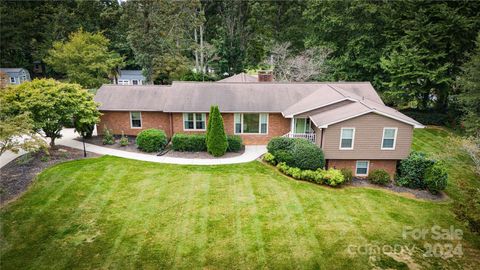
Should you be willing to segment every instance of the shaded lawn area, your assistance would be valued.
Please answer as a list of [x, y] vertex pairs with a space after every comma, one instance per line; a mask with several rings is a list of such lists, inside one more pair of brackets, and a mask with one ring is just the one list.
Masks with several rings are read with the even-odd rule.
[[431, 127], [433, 128], [417, 129], [414, 132], [414, 139], [412, 149], [425, 152], [430, 156], [440, 160], [443, 160], [448, 170], [449, 176], [449, 181], [446, 193], [453, 199], [458, 199], [462, 197], [465, 187], [473, 187], [480, 188], [480, 179], [474, 172], [474, 167], [473, 162], [465, 151], [463, 151], [461, 146], [454, 138], [457, 136], [443, 128], [437, 127]]
[[[333, 189], [284, 177], [272, 168], [259, 162], [224, 166], [181, 166], [150, 163], [106, 156], [99, 158], [64, 163], [46, 170], [22, 198], [3, 209], [1, 213], [3, 232], [1, 250], [1, 269], [78, 268], [257, 268], [265, 267], [275, 269], [284, 268], [370, 269], [373, 265], [368, 255], [350, 255], [347, 251], [348, 245], [378, 244], [414, 244], [423, 249], [424, 242], [401, 238], [403, 226], [429, 228], [436, 224], [446, 228], [452, 225], [463, 228], [449, 211], [449, 204], [413, 200], [380, 190], [359, 188]], [[443, 266], [455, 268], [478, 264], [478, 239], [467, 233], [462, 243], [465, 256], [446, 260], [439, 258], [421, 258], [422, 251], [417, 250], [412, 259], [418, 264], [432, 268]], [[398, 263], [386, 255], [374, 256], [379, 265], [406, 268], [405, 263]]]

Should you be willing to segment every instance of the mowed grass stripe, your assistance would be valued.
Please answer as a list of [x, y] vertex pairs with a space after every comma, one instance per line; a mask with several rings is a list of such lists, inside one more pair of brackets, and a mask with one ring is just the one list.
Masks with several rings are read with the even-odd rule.
[[[479, 238], [469, 233], [465, 226], [457, 221], [451, 211], [451, 202], [438, 203], [413, 200], [381, 190], [358, 188], [335, 189], [294, 180], [283, 176], [274, 169], [259, 162], [222, 166], [182, 166], [159, 164], [109, 157], [104, 157], [94, 160], [85, 160], [57, 165], [41, 174], [37, 184], [15, 203], [0, 210], [3, 229], [0, 257], [3, 269], [36, 268], [70, 269], [89, 268], [158, 269], [170, 268], [219, 269], [255, 269], [259, 268], [284, 269], [318, 268], [323, 269], [367, 269], [373, 267], [367, 254], [348, 255], [345, 250], [349, 244], [416, 244], [421, 247], [426, 241], [401, 238], [402, 227], [429, 228], [436, 224], [447, 228], [451, 225], [464, 230], [465, 256], [448, 259], [451, 265], [474, 268], [478, 263]], [[42, 205], [64, 184], [70, 185], [56, 201], [40, 212], [38, 206]], [[423, 259], [431, 267], [444, 265], [445, 260], [440, 258]], [[54, 235], [56, 241], [43, 241]], [[97, 181], [103, 181], [99, 189]], [[118, 245], [113, 249], [116, 238]], [[71, 256], [68, 260], [62, 256]], [[414, 261], [422, 257], [415, 256]]]

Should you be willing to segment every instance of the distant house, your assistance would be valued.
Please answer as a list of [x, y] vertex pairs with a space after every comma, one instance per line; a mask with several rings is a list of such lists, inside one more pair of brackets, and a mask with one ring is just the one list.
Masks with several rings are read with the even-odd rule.
[[29, 72], [26, 69], [22, 68], [0, 68], [0, 73], [3, 74], [2, 79], [2, 86], [3, 84], [3, 80], [6, 79], [6, 84], [17, 84], [17, 85], [22, 83], [25, 81], [29, 81], [31, 80]]
[[223, 79], [218, 81], [219, 82], [243, 82], [241, 83], [250, 82], [272, 82], [273, 80], [273, 73], [270, 71], [259, 71], [257, 75], [253, 75], [247, 74], [243, 72]]
[[123, 85], [141, 85], [145, 84], [146, 79], [143, 75], [141, 70], [120, 70], [117, 82], [113, 81], [114, 84]]

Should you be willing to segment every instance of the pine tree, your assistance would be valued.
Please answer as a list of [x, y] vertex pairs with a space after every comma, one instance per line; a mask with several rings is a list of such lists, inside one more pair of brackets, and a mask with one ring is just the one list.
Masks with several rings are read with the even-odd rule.
[[223, 119], [217, 106], [211, 106], [211, 113], [209, 117], [207, 132], [207, 152], [216, 157], [224, 155], [228, 146], [227, 137], [225, 132], [224, 127]]

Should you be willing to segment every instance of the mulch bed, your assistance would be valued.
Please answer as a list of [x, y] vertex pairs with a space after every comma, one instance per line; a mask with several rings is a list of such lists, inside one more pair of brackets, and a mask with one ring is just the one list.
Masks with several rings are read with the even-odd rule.
[[374, 188], [385, 189], [397, 193], [408, 194], [417, 199], [429, 200], [436, 201], [443, 201], [448, 199], [448, 197], [443, 191], [438, 194], [432, 194], [426, 190], [412, 189], [404, 187], [397, 186], [392, 183], [385, 186], [381, 186], [369, 183], [368, 181], [364, 179], [354, 178], [350, 185], [357, 187], [370, 187]]
[[[0, 169], [0, 204], [2, 206], [8, 202], [13, 200], [23, 193], [35, 179], [37, 175], [45, 169], [49, 167], [62, 162], [80, 159], [83, 159], [83, 151], [64, 146], [57, 146], [55, 150], [50, 149], [50, 155], [48, 156], [43, 152], [25, 154], [13, 160]], [[100, 156], [98, 154], [87, 152], [87, 158]]]
[[[206, 152], [184, 152], [174, 151], [171, 149], [171, 145], [168, 145], [164, 151], [162, 152], [162, 156], [169, 157], [181, 158], [194, 159], [216, 159], [229, 158], [239, 156], [244, 153], [244, 149], [238, 152], [227, 152], [224, 156], [220, 157], [214, 157]], [[130, 144], [127, 146], [122, 146], [119, 144], [120, 136], [115, 136], [115, 144], [111, 145], [103, 145], [103, 136], [92, 136], [91, 138], [85, 139], [85, 142], [91, 144], [108, 148], [112, 149], [121, 150], [130, 152], [153, 155], [157, 155], [160, 153], [150, 153], [144, 152], [138, 149], [135, 143], [135, 136], [127, 136]], [[79, 137], [75, 140], [82, 141], [81, 137]]]
[[[104, 145], [103, 142], [103, 136], [92, 136], [91, 138], [85, 139], [85, 142], [91, 144], [108, 148], [112, 149], [121, 150], [129, 152], [147, 154], [153, 155], [157, 155], [159, 153], [149, 153], [141, 151], [138, 149], [135, 143], [135, 136], [127, 136], [127, 137], [129, 141], [129, 145], [125, 146], [121, 146], [119, 143], [120, 139], [120, 136], [115, 136], [115, 144], [111, 145]], [[82, 141], [82, 137], [79, 137], [74, 140], [81, 141]]]

